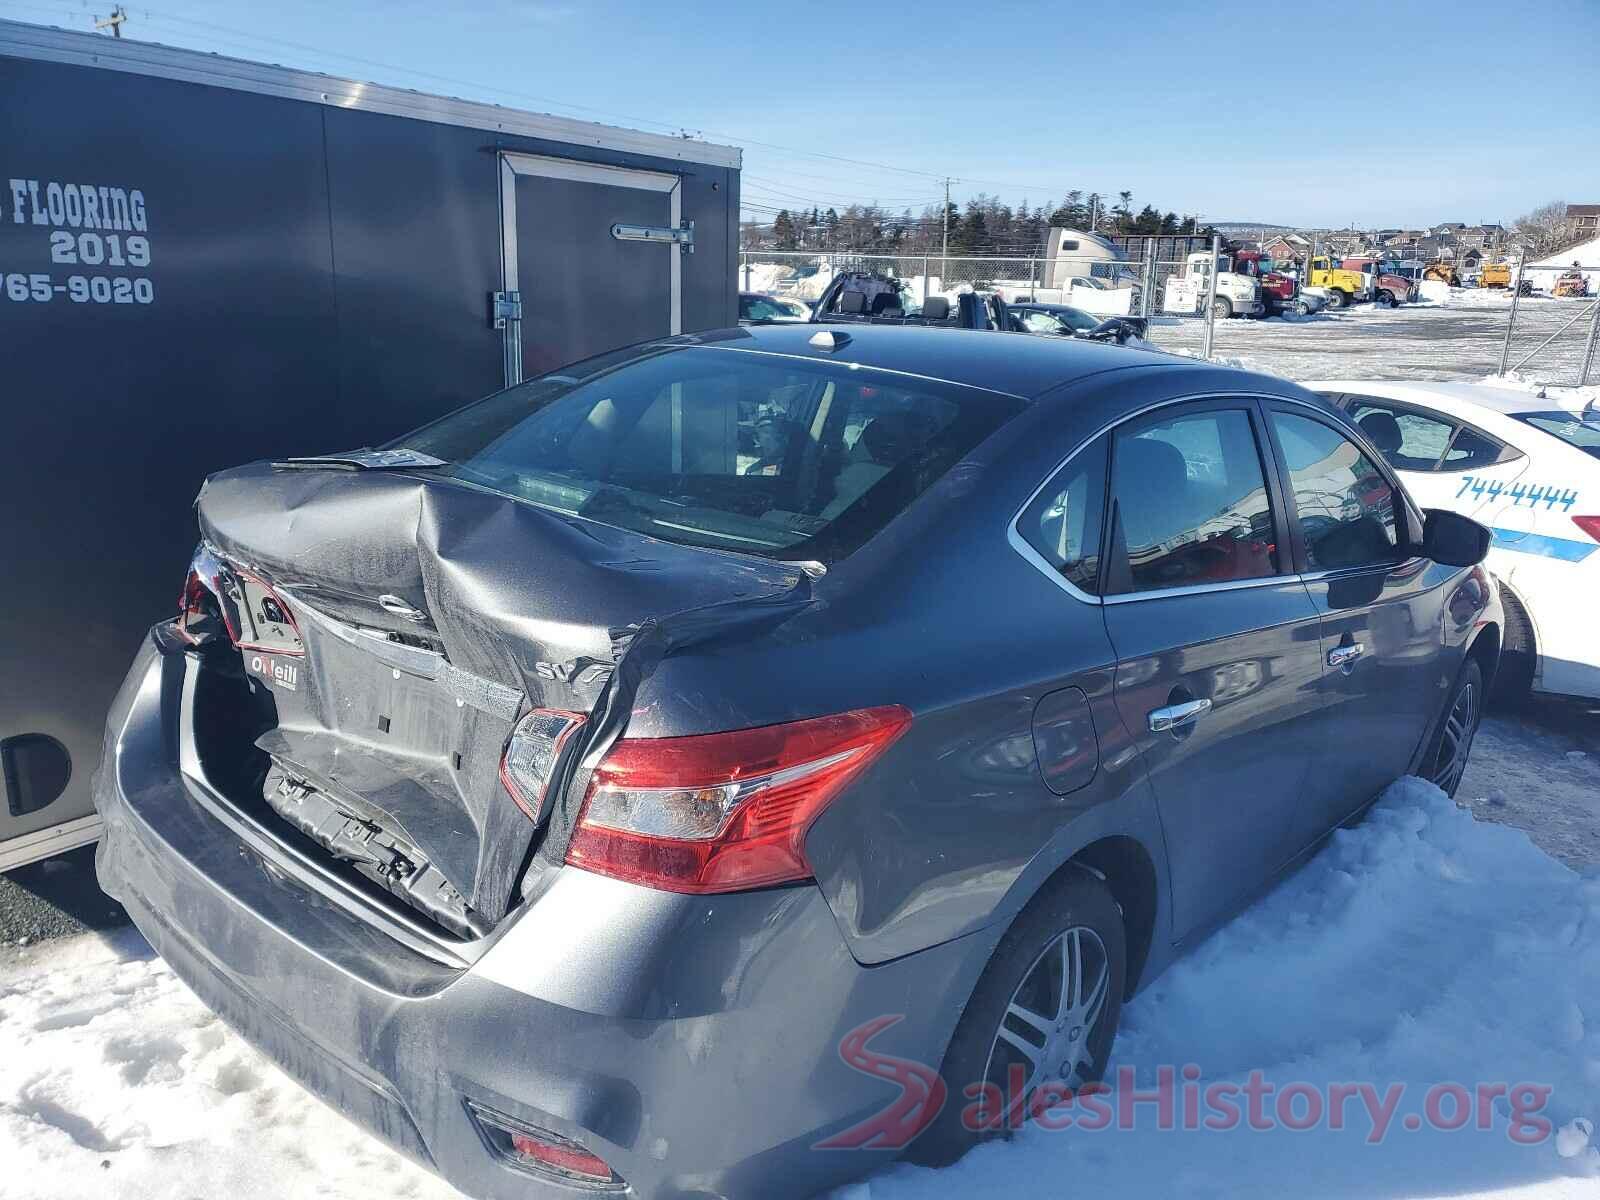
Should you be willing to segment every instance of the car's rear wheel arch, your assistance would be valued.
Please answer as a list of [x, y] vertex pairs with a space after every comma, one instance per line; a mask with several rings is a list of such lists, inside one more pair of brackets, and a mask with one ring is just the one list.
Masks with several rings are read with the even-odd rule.
[[1125, 994], [1130, 996], [1136, 992], [1153, 942], [1158, 904], [1158, 886], [1155, 864], [1146, 849], [1137, 839], [1126, 836], [1108, 836], [1086, 846], [1073, 855], [1043, 886], [1048, 887], [1065, 871], [1086, 870], [1101, 879], [1111, 893], [1122, 913], [1126, 939], [1126, 968]]
[[1486, 690], [1493, 687], [1501, 657], [1502, 634], [1498, 625], [1491, 622], [1483, 626], [1477, 633], [1468, 648], [1467, 655], [1477, 660], [1483, 675]]

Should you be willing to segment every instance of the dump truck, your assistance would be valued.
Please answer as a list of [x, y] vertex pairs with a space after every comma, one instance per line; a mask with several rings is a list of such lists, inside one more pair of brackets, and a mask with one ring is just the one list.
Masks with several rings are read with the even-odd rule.
[[1293, 276], [1278, 269], [1274, 259], [1257, 251], [1242, 249], [1233, 252], [1235, 273], [1249, 276], [1259, 280], [1265, 315], [1280, 315], [1286, 312], [1294, 312], [1302, 316], [1310, 315], [1326, 306], [1329, 300], [1325, 289], [1301, 288]]
[[1372, 298], [1371, 281], [1362, 271], [1335, 267], [1331, 258], [1327, 255], [1311, 257], [1306, 281], [1309, 285], [1328, 289], [1330, 307], [1337, 309], [1346, 307], [1358, 300], [1368, 300]]
[[1374, 302], [1389, 308], [1415, 298], [1415, 286], [1412, 281], [1399, 274], [1392, 263], [1369, 257], [1347, 257], [1342, 260], [1341, 267], [1346, 270], [1360, 271], [1364, 276], [1373, 276], [1368, 286]]

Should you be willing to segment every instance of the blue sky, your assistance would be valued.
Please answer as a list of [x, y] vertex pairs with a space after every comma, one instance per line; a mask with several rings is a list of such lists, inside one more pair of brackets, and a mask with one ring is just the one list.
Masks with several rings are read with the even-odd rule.
[[[420, 1], [159, 0], [155, 8], [130, 0], [129, 36], [651, 130], [688, 130], [745, 147], [745, 200], [760, 210], [873, 201], [917, 210], [940, 197], [945, 174], [958, 201], [978, 191], [1035, 204], [1073, 189], [1135, 192], [1135, 202], [1222, 219], [1373, 226], [1506, 220], [1550, 199], [1600, 203], [1600, 0], [1545, 0], [1519, 7], [1503, 0], [1149, 3], [1129, 7], [1007, 3], [660, 4], [620, 0], [482, 0], [454, 5]], [[0, 0], [0, 17], [81, 29], [110, 9], [110, 0]]]

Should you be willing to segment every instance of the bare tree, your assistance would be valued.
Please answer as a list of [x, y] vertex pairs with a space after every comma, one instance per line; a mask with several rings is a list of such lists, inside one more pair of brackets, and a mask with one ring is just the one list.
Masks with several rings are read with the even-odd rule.
[[1543, 256], [1562, 249], [1573, 240], [1573, 228], [1566, 216], [1567, 203], [1563, 201], [1551, 201], [1512, 221], [1510, 231], [1514, 240], [1522, 244], [1533, 257]]

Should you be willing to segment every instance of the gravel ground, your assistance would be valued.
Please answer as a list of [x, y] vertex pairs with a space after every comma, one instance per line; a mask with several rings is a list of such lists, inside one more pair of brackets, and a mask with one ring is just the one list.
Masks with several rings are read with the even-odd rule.
[[129, 920], [120, 906], [98, 889], [93, 866], [94, 846], [88, 846], [0, 875], [0, 946], [56, 939], [88, 931], [105, 931], [126, 925]]
[[1474, 743], [1472, 755], [1456, 797], [1478, 818], [1522, 828], [1542, 850], [1578, 871], [1600, 869], [1600, 714], [1572, 704], [1551, 702], [1487, 716]]

